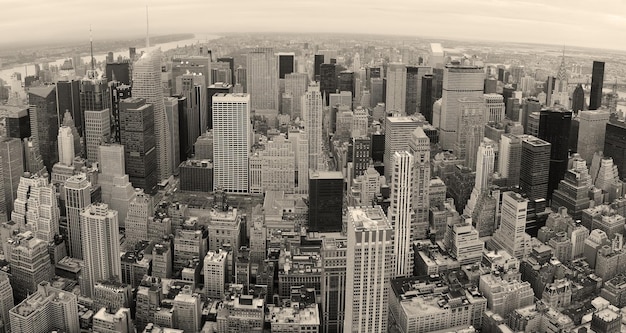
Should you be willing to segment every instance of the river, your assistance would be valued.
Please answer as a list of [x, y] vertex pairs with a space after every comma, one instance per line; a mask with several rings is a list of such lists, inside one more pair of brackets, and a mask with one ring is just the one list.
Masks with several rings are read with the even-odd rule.
[[[158, 44], [156, 46], [160, 47], [162, 51], [165, 51], [198, 43], [219, 38], [221, 36], [204, 34], [194, 34], [194, 38]], [[13, 73], [21, 73], [23, 82], [26, 75], [26, 71], [32, 76], [35, 72], [34, 64], [23, 64], [21, 65], [0, 70], [0, 79], [4, 80], [8, 84]], [[119, 55], [128, 58], [129, 54], [128, 48], [118, 50], [113, 52], [115, 60]], [[73, 56], [69, 55], [67, 57], [47, 62], [51, 65], [62, 65], [65, 60]], [[102, 53], [93, 55], [96, 61], [103, 61], [106, 59], [107, 53]], [[141, 48], [137, 48], [137, 53], [139, 54], [147, 48], [143, 47]], [[89, 55], [87, 55], [82, 57], [83, 61], [89, 62]]]

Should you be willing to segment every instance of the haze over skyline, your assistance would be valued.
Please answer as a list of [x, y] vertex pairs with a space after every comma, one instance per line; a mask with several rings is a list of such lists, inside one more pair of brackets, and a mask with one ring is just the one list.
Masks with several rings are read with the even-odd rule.
[[0, 30], [12, 32], [0, 37], [0, 44], [19, 42], [39, 42], [49, 40], [80, 40], [89, 38], [89, 25], [92, 26], [94, 39], [110, 39], [124, 36], [135, 37], [145, 34], [145, 4], [150, 7], [150, 33], [156, 35], [187, 32], [196, 33], [250, 32], [345, 33], [385, 34], [530, 43], [564, 45], [626, 50], [626, 45], [618, 42], [619, 32], [626, 30], [626, 0], [604, 0], [600, 2], [577, 0], [556, 0], [546, 3], [540, 0], [448, 0], [430, 1], [390, 0], [382, 3], [374, 0], [351, 1], [347, 0], [312, 0], [295, 1], [273, 0], [258, 1], [250, 0], [221, 1], [187, 0], [176, 2], [163, 0], [133, 1], [114, 0], [103, 4], [78, 0], [62, 0], [56, 1], [34, 0], [26, 2], [19, 0], [3, 0]]

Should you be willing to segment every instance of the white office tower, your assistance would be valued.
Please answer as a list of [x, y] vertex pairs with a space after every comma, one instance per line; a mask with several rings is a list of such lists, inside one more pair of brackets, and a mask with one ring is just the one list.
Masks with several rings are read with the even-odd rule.
[[323, 165], [322, 149], [323, 139], [322, 127], [323, 115], [323, 102], [319, 84], [316, 82], [312, 82], [309, 86], [307, 91], [302, 98], [302, 110], [309, 147], [309, 168], [315, 171], [320, 170], [324, 170]]
[[378, 333], [387, 332], [389, 285], [394, 272], [395, 262], [393, 238], [393, 230], [380, 206], [372, 207], [348, 207], [347, 216], [347, 233], [346, 294], [346, 303], [344, 327], [344, 333], [362, 332], [367, 333]]
[[392, 63], [388, 65], [387, 73], [386, 104], [386, 113], [395, 112], [405, 115], [406, 93], [406, 86], [407, 70], [406, 65], [399, 63]]
[[59, 226], [60, 212], [55, 187], [49, 183], [47, 178], [35, 175], [27, 178], [22, 177], [18, 186], [17, 197], [14, 203], [14, 209], [11, 215], [11, 220], [17, 224], [21, 230], [31, 230], [36, 237], [45, 241], [50, 242], [54, 240], [54, 236], [59, 233]]
[[81, 284], [81, 292], [84, 292], [86, 297], [92, 297], [94, 293], [94, 287], [95, 283], [102, 280], [117, 279], [121, 282], [121, 270], [118, 213], [116, 211], [110, 210], [107, 204], [100, 203], [90, 204], [80, 215], [81, 219], [81, 229], [83, 240], [83, 255], [84, 267], [83, 284]]
[[282, 191], [288, 194], [294, 193], [295, 189], [295, 155], [292, 143], [282, 134], [274, 137], [265, 144], [265, 149], [258, 152], [261, 159], [261, 178], [263, 193], [270, 191]]
[[309, 80], [307, 73], [291, 73], [285, 75], [285, 93], [290, 93], [293, 97], [293, 101], [291, 118], [294, 119], [298, 118], [302, 118], [302, 109], [301, 98], [306, 92], [308, 85]]
[[385, 126], [384, 172], [387, 179], [391, 176], [391, 158], [395, 152], [400, 151], [407, 150], [408, 148], [409, 141], [414, 130], [423, 123], [416, 117], [412, 116], [391, 116], [386, 118], [384, 126]]
[[306, 132], [293, 127], [288, 133], [288, 138], [292, 145], [292, 149], [295, 153], [295, 168], [296, 176], [295, 193], [300, 194], [308, 194], [309, 170], [309, 162], [308, 164], [309, 157], [308, 153], [309, 149], [308, 141]]
[[440, 142], [443, 149], [448, 150], [453, 149], [456, 137], [460, 111], [460, 106], [459, 99], [463, 98], [472, 99], [482, 99], [483, 96], [485, 75], [482, 66], [470, 66], [446, 65], [444, 70], [442, 94], [441, 115], [438, 123], [432, 124], [440, 128]]
[[[49, 282], [43, 281], [37, 287], [37, 291], [31, 295], [26, 299], [11, 309], [9, 313], [10, 319], [10, 330], [5, 330], [5, 332], [19, 333], [48, 332], [57, 332], [80, 333], [80, 327], [77, 296], [70, 292], [52, 287]], [[7, 320], [5, 327], [9, 324]]]
[[430, 46], [428, 61], [428, 66], [432, 67], [433, 68], [441, 68], [445, 65], [444, 60], [444, 50], [441, 44], [439, 43], [431, 43]]
[[91, 162], [100, 162], [98, 158], [98, 147], [103, 143], [108, 142], [111, 128], [110, 121], [110, 113], [108, 108], [100, 111], [84, 111], [85, 125], [85, 139], [87, 155], [87, 159]]
[[495, 159], [495, 147], [496, 143], [490, 139], [484, 138], [478, 149], [476, 160], [476, 171], [475, 184], [464, 212], [465, 215], [472, 216], [474, 208], [479, 197], [488, 190], [490, 183], [490, 179], [494, 173]]
[[507, 251], [511, 255], [519, 259], [530, 252], [530, 243], [531, 237], [525, 232], [528, 201], [519, 194], [510, 191], [503, 193], [502, 199], [501, 218], [500, 226], [493, 236], [491, 244], [494, 249], [503, 250]]
[[476, 175], [475, 188], [477, 192], [481, 193], [487, 189], [489, 185], [491, 177], [494, 171], [496, 143], [494, 141], [484, 138], [479, 147], [477, 152]]
[[279, 80], [277, 59], [272, 48], [257, 48], [250, 52], [247, 56], [246, 79], [247, 91], [250, 95], [250, 107], [252, 110], [263, 109], [279, 110]]
[[494, 122], [497, 123], [501, 122], [505, 117], [505, 110], [504, 97], [500, 94], [493, 93], [489, 94], [484, 94], [485, 106], [486, 105], [484, 118], [485, 122], [490, 123]]
[[91, 197], [90, 193], [91, 189], [91, 184], [84, 173], [80, 173], [67, 179], [64, 186], [67, 217], [67, 232], [69, 247], [69, 255], [74, 258], [79, 259], [83, 259], [81, 235], [81, 220], [80, 215], [87, 206], [91, 204]]
[[249, 189], [249, 156], [251, 145], [250, 101], [251, 96], [247, 94], [215, 94], [213, 98], [212, 110], [214, 150], [214, 189], [220, 188], [226, 192], [235, 193], [248, 193]]
[[102, 202], [108, 204], [110, 209], [117, 210], [121, 227], [124, 227], [129, 205], [135, 196], [135, 190], [130, 181], [128, 176], [125, 172], [124, 146], [117, 144], [105, 144], [98, 147], [99, 157], [99, 167], [101, 172], [98, 176], [98, 184], [101, 188]]
[[128, 244], [128, 248], [134, 248], [135, 244], [149, 239], [148, 224], [148, 219], [154, 215], [154, 203], [152, 197], [149, 195], [144, 193], [142, 189], [137, 189], [134, 198], [129, 204], [125, 224], [125, 236], [126, 240], [124, 244]]
[[395, 276], [408, 276], [412, 275], [413, 268], [412, 259], [410, 254], [411, 244], [411, 229], [414, 218], [413, 197], [412, 199], [414, 182], [413, 176], [415, 175], [413, 155], [405, 151], [395, 152], [392, 158], [393, 164], [393, 169], [391, 179], [391, 195], [390, 199], [391, 203], [388, 212], [388, 219], [394, 231], [394, 253], [396, 260]]
[[75, 156], [74, 143], [74, 139], [71, 128], [67, 126], [60, 127], [57, 139], [59, 158], [59, 162], [67, 166], [71, 166], [73, 164], [73, 160]]
[[412, 240], [426, 239], [429, 221], [429, 215], [430, 201], [429, 197], [430, 173], [430, 140], [421, 127], [417, 127], [411, 134], [409, 141], [409, 152], [413, 155], [414, 161], [414, 182], [412, 186], [413, 192], [413, 207], [415, 210], [415, 218], [412, 227]]
[[110, 333], [132, 333], [136, 331], [131, 317], [130, 309], [128, 308], [111, 309], [102, 307], [94, 315], [92, 320], [93, 324], [93, 332]]
[[170, 135], [165, 112], [163, 95], [163, 91], [161, 83], [161, 58], [162, 54], [160, 48], [155, 48], [146, 52], [133, 64], [132, 79], [133, 83], [132, 90], [133, 97], [141, 98], [145, 99], [146, 104], [152, 104], [154, 112], [154, 130], [156, 142], [157, 160], [157, 174], [160, 180], [166, 179], [172, 174], [169, 159], [171, 147], [169, 146], [170, 140]]

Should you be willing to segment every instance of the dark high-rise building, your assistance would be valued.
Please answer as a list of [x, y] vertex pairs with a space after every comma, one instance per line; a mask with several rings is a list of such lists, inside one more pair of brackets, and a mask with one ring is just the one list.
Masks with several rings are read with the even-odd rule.
[[232, 57], [221, 57], [217, 58], [217, 61], [220, 62], [228, 63], [231, 71], [231, 83], [234, 84], [235, 82], [235, 77], [234, 58]]
[[374, 168], [380, 173], [378, 174], [384, 175], [384, 164], [385, 142], [385, 134], [377, 133], [372, 134], [371, 138], [372, 144], [371, 142], [370, 156], [374, 164]]
[[124, 147], [126, 172], [129, 176], [129, 179], [135, 188], [143, 188], [146, 193], [155, 193], [157, 188], [158, 177], [156, 169], [157, 163], [156, 144], [156, 140], [154, 132], [154, 115], [153, 106], [145, 103], [144, 98], [131, 98], [120, 101], [120, 108], [121, 143]]
[[5, 136], [11, 138], [17, 138], [22, 140], [31, 136], [30, 121], [28, 113], [29, 112], [28, 107], [18, 107], [14, 106], [0, 105], [0, 119], [4, 118], [5, 128]]
[[564, 178], [567, 168], [569, 153], [569, 146], [572, 115], [572, 111], [550, 110], [542, 110], [540, 113], [539, 138], [551, 143], [548, 190], [546, 199], [550, 200], [552, 196], [553, 191], [557, 189], [559, 182]]
[[66, 111], [70, 112], [79, 133], [82, 133], [82, 115], [80, 105], [80, 81], [76, 80], [72, 80], [70, 81], [58, 81], [56, 85], [57, 110], [59, 115], [59, 119], [62, 119]]
[[504, 82], [504, 77], [505, 69], [503, 68], [498, 68], [498, 81], [503, 82]]
[[80, 81], [80, 110], [82, 123], [80, 129], [77, 128], [82, 137], [85, 138], [84, 113], [86, 111], [100, 111], [109, 107], [109, 99], [108, 86], [106, 80], [96, 79], [85, 79]]
[[52, 167], [58, 160], [58, 151], [57, 142], [58, 130], [60, 126], [60, 120], [57, 110], [56, 91], [55, 86], [43, 86], [39, 87], [34, 87], [29, 90], [28, 101], [31, 106], [29, 115], [33, 140], [38, 149], [48, 173], [51, 173]]
[[551, 147], [550, 143], [533, 136], [527, 135], [522, 136], [522, 147], [520, 169], [520, 188], [528, 197], [530, 201], [545, 200], [547, 196], [549, 179]]
[[522, 148], [520, 168], [520, 181], [519, 185], [522, 192], [529, 200], [526, 219], [526, 232], [532, 236], [536, 237], [538, 231], [545, 223], [548, 214], [546, 213], [549, 178], [551, 144], [545, 141], [530, 135], [521, 136], [522, 140]]
[[533, 112], [539, 112], [541, 109], [541, 104], [538, 99], [534, 98], [527, 98], [523, 100], [522, 106], [521, 123], [524, 128], [524, 133], [528, 133], [529, 129], [528, 125], [528, 121], [530, 116]]
[[425, 118], [428, 122], [432, 124], [433, 119], [433, 106], [434, 102], [433, 95], [433, 74], [427, 74], [422, 77], [421, 94], [421, 98], [419, 108], [420, 112]]
[[412, 115], [416, 113], [418, 109], [418, 103], [420, 102], [418, 99], [422, 91], [418, 91], [418, 79], [421, 84], [421, 79], [419, 76], [419, 67], [411, 66], [406, 66], [406, 82], [405, 105], [405, 111], [406, 115]]
[[136, 52], [136, 48], [134, 47], [129, 47], [129, 57], [131, 61], [134, 61], [137, 55]]
[[433, 85], [432, 83], [433, 91], [433, 103], [437, 100], [441, 98], [442, 98], [443, 88], [443, 83], [444, 69], [442, 68], [433, 68]]
[[186, 160], [181, 163], [179, 167], [180, 177], [180, 187], [181, 191], [188, 191], [209, 192], [213, 191], [213, 166], [211, 161], [207, 160]]
[[343, 185], [343, 177], [341, 172], [327, 172], [311, 171], [309, 177], [309, 219], [308, 230], [320, 232], [338, 232], [342, 230]]
[[497, 87], [497, 80], [494, 78], [490, 77], [485, 79], [484, 92], [486, 94], [496, 93]]
[[181, 95], [182, 96], [173, 96], [178, 98], [178, 116], [179, 122], [178, 126], [180, 151], [180, 160], [183, 161], [185, 160], [193, 154], [193, 146], [195, 142], [189, 142], [188, 118], [187, 114], [188, 110], [187, 102], [187, 98]]
[[242, 91], [240, 92], [246, 93], [247, 91], [247, 70], [241, 66], [239, 66], [235, 72], [236, 80], [236, 84], [240, 84]]
[[233, 92], [233, 86], [229, 84], [223, 83], [218, 83], [210, 85], [207, 89], [208, 109], [208, 129], [213, 129], [213, 125], [212, 116], [213, 116], [212, 107], [213, 96], [220, 93], [228, 94]]
[[355, 95], [354, 78], [354, 73], [355, 72], [346, 70], [339, 73], [338, 78], [338, 90], [341, 91], [350, 91], [353, 99]]
[[371, 146], [372, 140], [368, 137], [360, 137], [358, 138], [352, 138], [352, 153], [351, 160], [353, 164], [353, 172], [352, 177], [355, 178], [361, 175], [363, 175], [369, 166], [371, 151]]
[[110, 103], [109, 101], [111, 116], [111, 135], [112, 141], [117, 143], [121, 142], [120, 123], [120, 104], [121, 100], [132, 97], [131, 86], [123, 83], [119, 81], [110, 81], [109, 84], [109, 89]]
[[321, 70], [321, 66], [324, 62], [324, 55], [322, 54], [316, 54], [314, 57], [314, 80], [316, 81], [320, 81]]
[[279, 79], [284, 79], [286, 74], [290, 74], [294, 72], [295, 72], [295, 54], [293, 53], [278, 53]]
[[130, 63], [126, 61], [122, 62], [117, 62], [107, 63], [105, 68], [105, 73], [107, 82], [116, 81], [120, 82], [127, 85], [131, 85]]
[[581, 84], [578, 84], [574, 91], [573, 90], [572, 101], [572, 111], [577, 114], [579, 111], [583, 111], [584, 109], [585, 99], [585, 95], [584, 90]]
[[618, 120], [615, 116], [611, 116], [609, 122], [606, 126], [604, 149], [604, 155], [608, 157], [612, 157], [614, 162], [618, 169], [620, 179], [626, 179], [626, 123]]
[[598, 61], [593, 61], [592, 76], [591, 90], [590, 97], [589, 110], [597, 110], [602, 104], [602, 94], [604, 75], [604, 69], [605, 63]]
[[338, 77], [336, 71], [336, 64], [322, 64], [320, 67], [320, 90], [323, 96], [326, 100], [326, 106], [328, 106], [329, 99], [328, 96], [331, 93], [336, 93], [338, 86]]

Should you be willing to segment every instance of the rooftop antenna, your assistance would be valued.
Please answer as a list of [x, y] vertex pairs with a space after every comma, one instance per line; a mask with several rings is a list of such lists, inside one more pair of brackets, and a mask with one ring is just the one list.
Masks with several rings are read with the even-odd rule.
[[149, 19], [148, 10], [148, 6], [146, 3], [146, 48], [148, 48], [150, 47], [149, 30]]
[[93, 43], [92, 32], [92, 28], [90, 24], [90, 45], [91, 69], [92, 71], [95, 70], [94, 58], [93, 53]]

